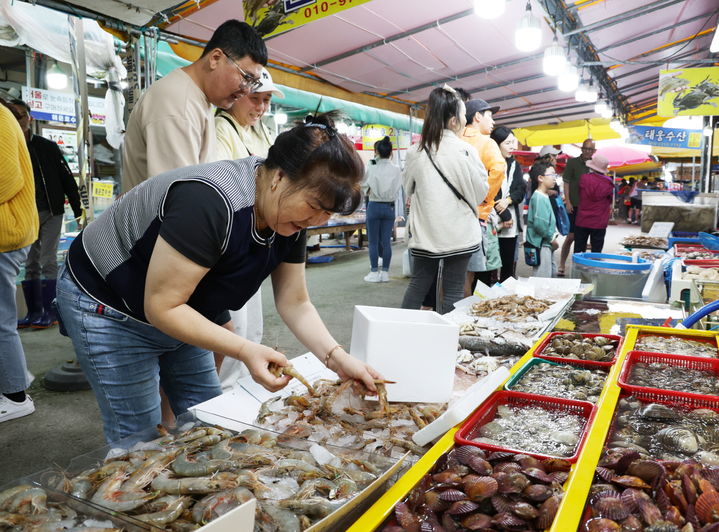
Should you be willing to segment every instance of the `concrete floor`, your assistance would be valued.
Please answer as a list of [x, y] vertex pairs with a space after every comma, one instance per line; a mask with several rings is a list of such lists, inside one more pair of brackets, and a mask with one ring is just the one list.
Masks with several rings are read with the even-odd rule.
[[[104, 446], [99, 412], [92, 391], [61, 393], [48, 391], [41, 384], [43, 375], [52, 368], [74, 357], [71, 342], [54, 328], [46, 330], [25, 330], [20, 333], [29, 369], [37, 378], [28, 390], [35, 402], [36, 412], [30, 416], [2, 423], [0, 429], [0, 486], [7, 482], [49, 467], [66, 467], [72, 458]], [[364, 282], [363, 277], [370, 270], [367, 250], [334, 253], [334, 261], [324, 264], [309, 264], [307, 270], [307, 282], [312, 300], [329, 329], [340, 343], [350, 346], [353, 310], [354, 304], [395, 307], [400, 305], [408, 280], [402, 277], [401, 255], [406, 247], [401, 240], [393, 245], [394, 256], [390, 271], [391, 282], [374, 284]], [[264, 344], [276, 347], [291, 357], [305, 353], [306, 349], [295, 339], [275, 312], [270, 285], [267, 281], [263, 287], [265, 326]], [[618, 242], [626, 235], [640, 232], [637, 226], [609, 226], [605, 251], [610, 252], [619, 249]], [[528, 275], [528, 269], [520, 259], [518, 275]]]

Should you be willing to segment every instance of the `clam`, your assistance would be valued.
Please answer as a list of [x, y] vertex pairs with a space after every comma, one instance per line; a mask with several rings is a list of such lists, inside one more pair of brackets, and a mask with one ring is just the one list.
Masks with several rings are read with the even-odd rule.
[[496, 515], [492, 518], [492, 523], [501, 529], [506, 530], [514, 530], [519, 531], [528, 529], [528, 522], [510, 513], [504, 512]]
[[667, 427], [656, 433], [656, 437], [663, 447], [669, 451], [675, 451], [687, 454], [695, 454], [698, 450], [698, 442], [695, 434], [686, 429], [674, 427]]
[[649, 483], [652, 483], [666, 475], [666, 470], [662, 464], [657, 461], [651, 460], [635, 460], [627, 467], [627, 472], [632, 475], [636, 476]]
[[470, 530], [474, 530], [489, 529], [492, 524], [492, 517], [486, 514], [480, 513], [475, 513], [464, 518], [459, 522], [463, 527]]
[[716, 492], [708, 492], [700, 495], [696, 502], [695, 510], [697, 516], [702, 523], [711, 523], [719, 521], [719, 494]]
[[642, 532], [644, 529], [644, 527], [640, 520], [634, 515], [631, 515], [625, 519], [621, 523], [621, 532]]
[[649, 485], [640, 478], [632, 475], [620, 475], [612, 478], [612, 482], [626, 487], [633, 488], [649, 489], [652, 487]]
[[619, 524], [612, 520], [605, 518], [597, 518], [595, 519], [591, 519], [586, 523], [585, 527], [588, 532], [605, 532], [620, 531], [621, 527]]
[[488, 476], [466, 475], [463, 480], [462, 483], [464, 491], [470, 500], [477, 501], [489, 498], [496, 494], [498, 490], [498, 483], [495, 478]]
[[526, 476], [519, 472], [512, 472], [510, 473], [498, 473], [495, 477], [498, 483], [498, 491], [503, 494], [508, 494], [521, 493], [523, 489], [529, 485], [530, 481]]
[[470, 513], [478, 509], [479, 505], [473, 501], [465, 500], [461, 500], [459, 501], [453, 502], [449, 509], [446, 511], [451, 515], [461, 515]]
[[531, 484], [522, 491], [522, 495], [526, 498], [532, 501], [539, 502], [544, 501], [552, 495], [552, 489], [548, 486], [544, 484]]
[[441, 499], [441, 493], [437, 491], [429, 490], [424, 495], [424, 501], [428, 508], [430, 508], [432, 511], [439, 512], [443, 511], [449, 508], [450, 503], [445, 500]]
[[463, 500], [467, 498], [467, 495], [462, 491], [455, 489], [450, 488], [443, 491], [439, 493], [439, 498], [444, 501], [454, 502]]
[[646, 501], [641, 501], [638, 505], [638, 510], [642, 518], [647, 524], [651, 525], [663, 520], [662, 519], [662, 515], [660, 510], [654, 503]]
[[601, 517], [605, 517], [616, 521], [620, 521], [628, 517], [631, 513], [620, 497], [603, 497], [594, 504], [594, 508]]
[[458, 446], [454, 451], [453, 456], [461, 463], [465, 465], [469, 465], [469, 459], [476, 457], [482, 458], [482, 459], [486, 458], [486, 453], [481, 449], [475, 446], [469, 445]]
[[643, 530], [646, 532], [681, 532], [679, 527], [675, 524], [671, 522], [667, 521], [659, 521], [651, 525]]
[[538, 515], [536, 522], [537, 527], [541, 529], [546, 529], [550, 527], [554, 520], [559, 506], [559, 499], [555, 494], [544, 501], [538, 510]]

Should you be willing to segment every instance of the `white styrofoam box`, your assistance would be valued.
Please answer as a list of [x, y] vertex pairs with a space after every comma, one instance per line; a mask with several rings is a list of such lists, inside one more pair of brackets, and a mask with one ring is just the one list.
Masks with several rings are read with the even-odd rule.
[[371, 365], [388, 380], [397, 382], [386, 386], [389, 401], [424, 402], [448, 402], [453, 388], [455, 363], [459, 336], [459, 326], [435, 312], [381, 307], [361, 306], [355, 306], [351, 343], [351, 354]]

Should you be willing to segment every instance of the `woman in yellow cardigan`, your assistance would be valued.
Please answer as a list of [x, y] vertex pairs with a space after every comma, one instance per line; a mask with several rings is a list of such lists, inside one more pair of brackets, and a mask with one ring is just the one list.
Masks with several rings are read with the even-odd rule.
[[14, 115], [4, 102], [0, 100], [0, 172], [0, 422], [31, 414], [35, 409], [32, 399], [24, 392], [29, 385], [24, 352], [17, 332], [16, 283], [17, 276], [31, 245], [37, 238], [39, 223], [35, 199], [34, 177], [31, 162], [22, 131]]

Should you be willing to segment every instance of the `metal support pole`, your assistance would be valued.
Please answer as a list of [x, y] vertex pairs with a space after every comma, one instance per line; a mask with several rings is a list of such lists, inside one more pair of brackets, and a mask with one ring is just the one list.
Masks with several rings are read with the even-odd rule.
[[[701, 189], [704, 193], [709, 192], [709, 174], [707, 170], [707, 159], [711, 159], [707, 155], [707, 148], [711, 149], [709, 141], [709, 137], [705, 136], [702, 130], [701, 159], [700, 166], [701, 170], [700, 174], [701, 184]], [[710, 126], [710, 118], [705, 116], [703, 119], [702, 128], [704, 129]]]

